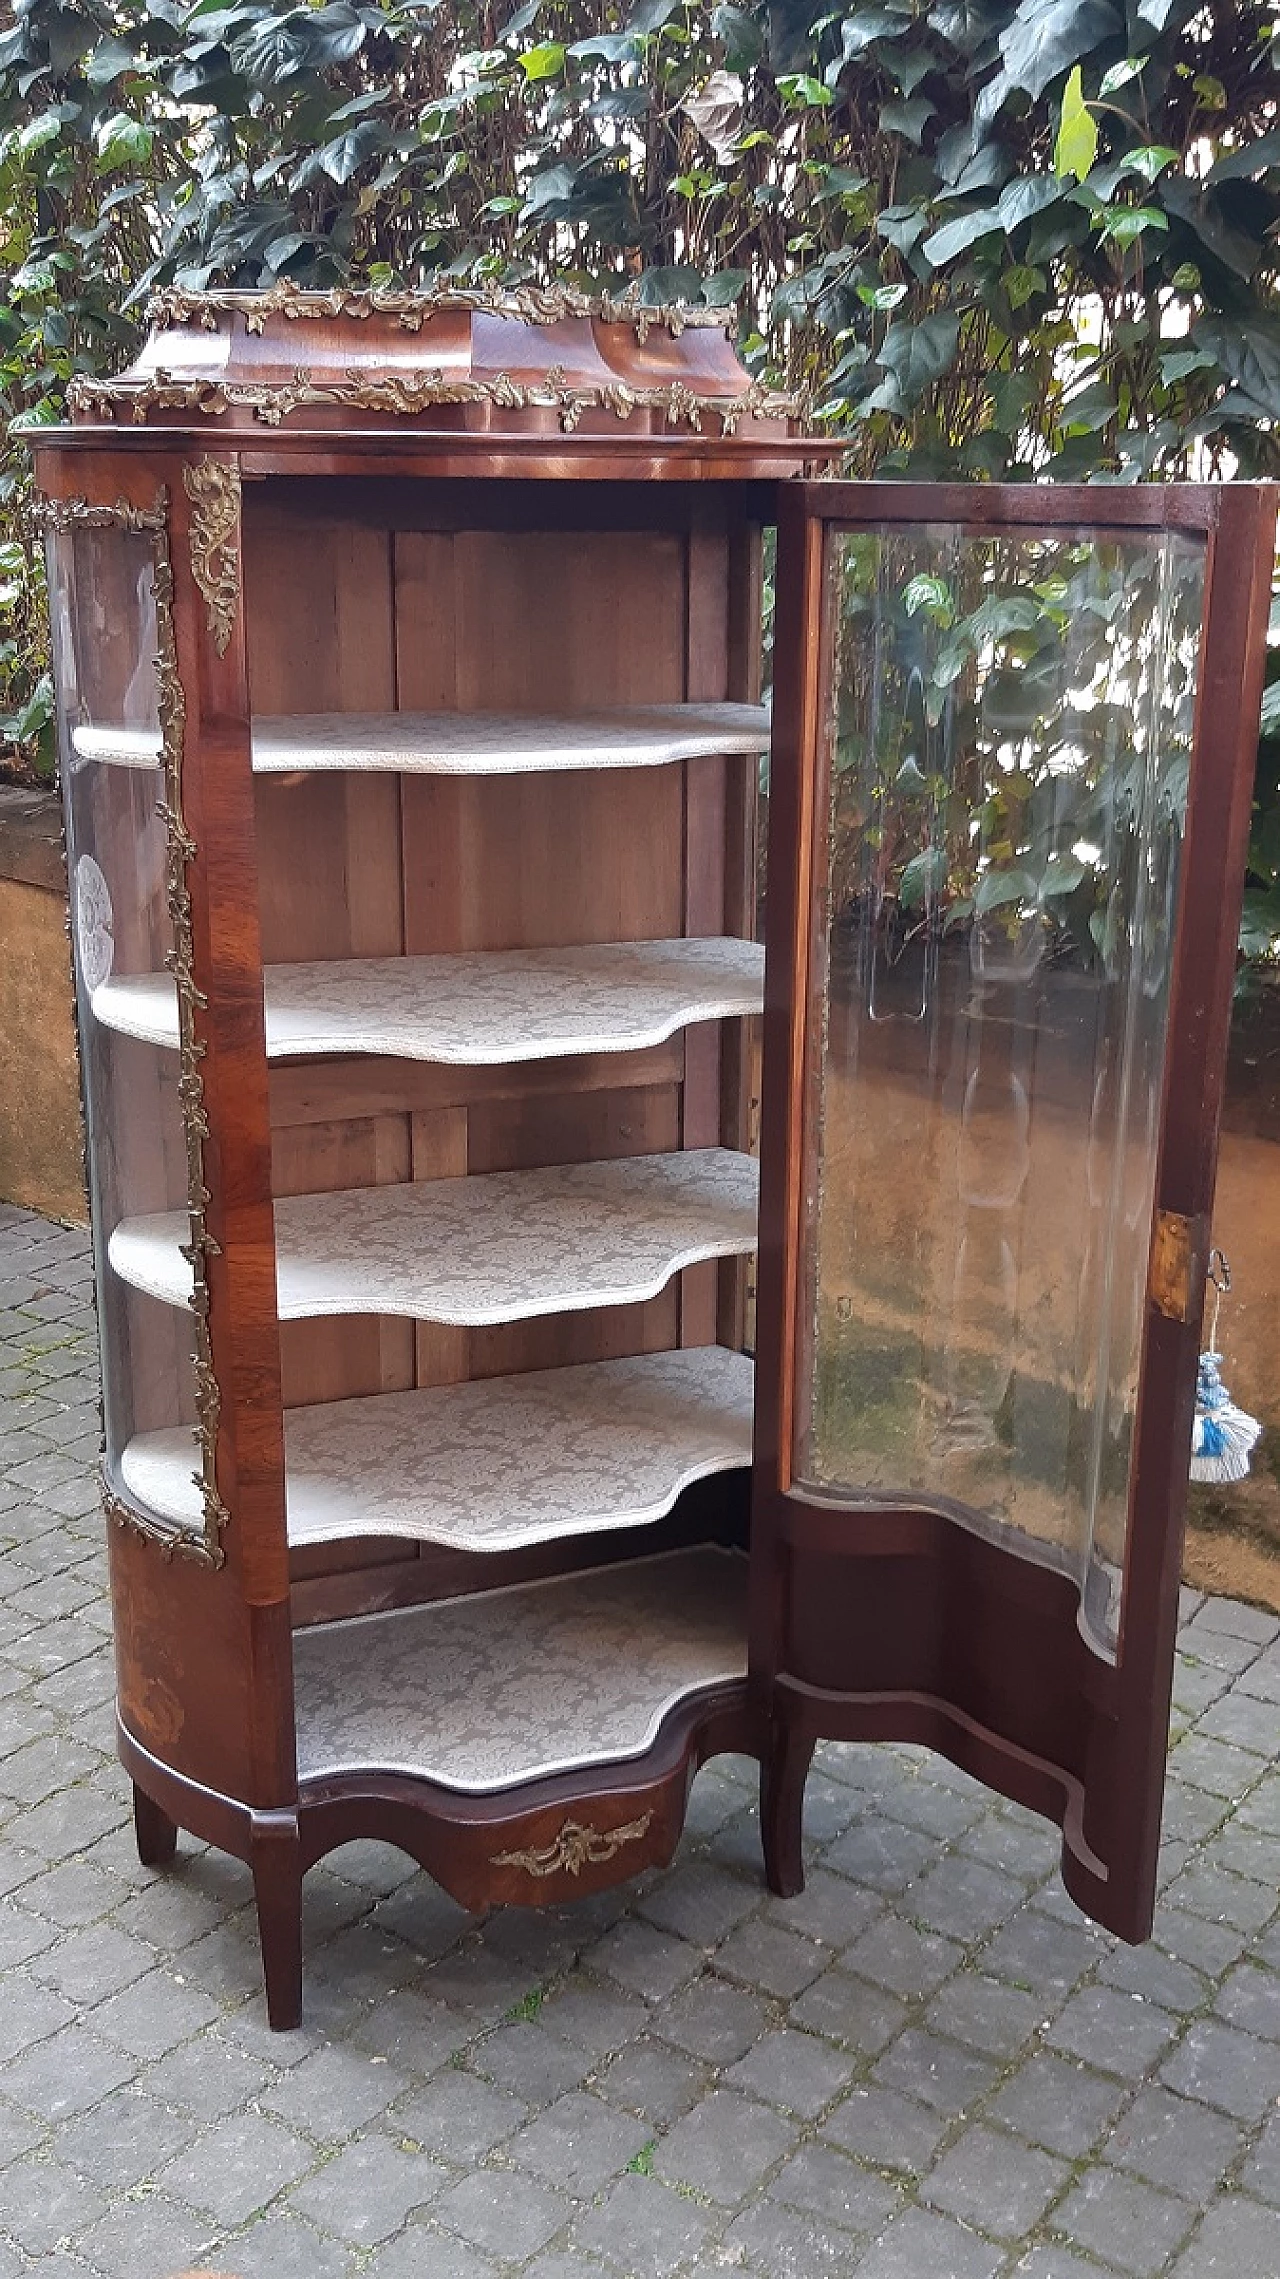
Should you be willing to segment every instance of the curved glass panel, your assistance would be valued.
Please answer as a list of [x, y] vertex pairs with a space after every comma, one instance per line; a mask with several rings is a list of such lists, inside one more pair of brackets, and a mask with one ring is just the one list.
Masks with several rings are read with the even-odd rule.
[[174, 934], [169, 913], [157, 669], [159, 651], [154, 544], [150, 533], [115, 527], [54, 528], [48, 538], [62, 781], [101, 1346], [106, 1475], [113, 1493], [136, 1507], [123, 1467], [134, 1434], [167, 1425], [192, 1423], [193, 1525], [201, 1530], [193, 1320], [126, 1285], [107, 1262], [108, 1239], [121, 1220], [139, 1213], [187, 1208], [187, 1166], [177, 1053], [125, 1036], [94, 1017], [94, 995], [112, 975], [155, 973], [173, 962]]
[[795, 1486], [830, 1499], [927, 1502], [1020, 1554], [1069, 1570], [1081, 1586], [1085, 1634], [1104, 1655], [1115, 1652], [1158, 1139], [1181, 832], [1186, 803], [1204, 579], [1204, 541], [1173, 533], [988, 535], [937, 527], [827, 532], [829, 826], [825, 885], [815, 911], [810, 1020], [808, 1219], [802, 1268]]

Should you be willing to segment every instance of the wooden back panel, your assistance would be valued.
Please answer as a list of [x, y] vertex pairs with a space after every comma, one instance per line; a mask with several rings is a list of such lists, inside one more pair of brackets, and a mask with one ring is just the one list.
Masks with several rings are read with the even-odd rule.
[[[411, 709], [553, 710], [753, 696], [757, 642], [744, 622], [758, 601], [753, 532], [730, 503], [691, 501], [687, 512], [640, 528], [634, 495], [620, 516], [607, 498], [572, 529], [526, 526], [456, 527], [414, 487], [265, 484], [245, 488], [244, 531], [251, 698], [255, 713]], [[755, 762], [739, 758], [646, 769], [460, 779], [357, 774], [258, 779], [257, 798], [264, 960], [547, 946], [750, 930]], [[273, 1175], [277, 1194], [479, 1173], [745, 1139], [743, 1085], [712, 1024], [646, 1052], [476, 1071], [357, 1059], [276, 1068], [272, 1076]], [[712, 1265], [687, 1272], [651, 1303], [472, 1331], [368, 1317], [281, 1325], [285, 1405], [697, 1343], [739, 1320], [738, 1279]], [[391, 1555], [371, 1544], [306, 1556], [308, 1574]]]

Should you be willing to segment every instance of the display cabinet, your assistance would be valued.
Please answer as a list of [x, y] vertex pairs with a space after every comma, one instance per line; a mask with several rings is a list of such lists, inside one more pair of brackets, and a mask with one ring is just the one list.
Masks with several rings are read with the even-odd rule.
[[[362, 1834], [400, 1843], [467, 1907], [562, 1900], [671, 1859], [696, 1765], [723, 1748], [761, 1760], [765, 1857], [776, 1889], [798, 1888], [804, 1773], [820, 1734], [921, 1739], [1063, 1824], [1067, 1882], [1084, 1907], [1132, 1938], [1149, 1926], [1190, 1416], [1275, 507], [1260, 489], [949, 491], [811, 480], [832, 454], [737, 359], [722, 315], [550, 291], [162, 295], [139, 363], [119, 381], [76, 383], [72, 424], [36, 438], [49, 567], [100, 1325], [119, 1731], [143, 1859], [161, 1864], [184, 1826], [251, 1864], [273, 2024], [300, 2015], [302, 1874], [326, 1850]], [[762, 531], [779, 523], [774, 728], [762, 696]]]

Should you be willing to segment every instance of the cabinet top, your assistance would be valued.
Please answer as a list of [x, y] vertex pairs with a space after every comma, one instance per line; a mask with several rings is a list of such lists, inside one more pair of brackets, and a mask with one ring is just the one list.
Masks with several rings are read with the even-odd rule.
[[776, 473], [798, 468], [825, 449], [803, 433], [801, 404], [750, 375], [735, 352], [733, 312], [705, 306], [660, 306], [557, 286], [492, 287], [445, 283], [417, 294], [386, 289], [306, 291], [282, 283], [268, 291], [161, 292], [150, 305], [150, 336], [130, 369], [113, 380], [79, 376], [68, 391], [75, 441], [133, 430], [212, 439], [229, 432], [240, 449], [269, 437], [331, 448], [337, 438], [433, 438], [480, 453], [510, 443], [531, 459], [594, 460], [609, 442], [643, 458], [645, 443], [697, 471], [736, 474], [764, 458]]

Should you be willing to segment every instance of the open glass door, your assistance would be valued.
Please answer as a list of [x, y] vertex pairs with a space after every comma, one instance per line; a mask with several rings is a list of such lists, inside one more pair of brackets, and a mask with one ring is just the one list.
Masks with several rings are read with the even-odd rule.
[[1105, 489], [814, 483], [785, 487], [779, 526], [777, 672], [771, 789], [754, 1522], [753, 1672], [777, 1734], [763, 1800], [771, 1880], [798, 1889], [803, 1781], [817, 1736], [923, 1741], [1062, 1825], [1064, 1877], [1080, 1905], [1126, 1938], [1146, 1936], [1153, 1905], [1190, 1430], [1274, 537], [1275, 495], [1264, 487]]

